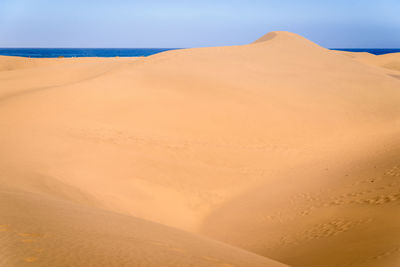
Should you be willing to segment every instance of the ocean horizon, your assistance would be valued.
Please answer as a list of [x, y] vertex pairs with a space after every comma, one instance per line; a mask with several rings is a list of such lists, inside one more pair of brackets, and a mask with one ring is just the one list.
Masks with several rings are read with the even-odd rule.
[[[64, 57], [68, 58], [79, 57], [144, 57], [171, 50], [184, 49], [182, 48], [0, 48], [0, 55], [5, 56], [12, 56], [38, 58], [53, 58]], [[400, 53], [400, 48], [391, 48], [393, 49], [381, 48], [330, 48], [330, 50], [346, 51], [351, 52], [365, 52], [377, 55], [392, 53]]]
[[0, 55], [7, 56], [32, 57], [30, 58], [53, 58], [64, 57], [68, 58], [77, 57], [144, 57], [171, 50], [176, 50], [180, 48], [0, 48]]

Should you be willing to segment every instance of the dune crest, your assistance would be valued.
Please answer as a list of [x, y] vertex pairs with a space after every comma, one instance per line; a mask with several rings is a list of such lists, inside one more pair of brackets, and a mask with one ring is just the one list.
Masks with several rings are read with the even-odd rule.
[[268, 33], [255, 41], [252, 43], [256, 43], [265, 42], [271, 40], [278, 36], [278, 34], [285, 34], [283, 33], [275, 32], [272, 32]]
[[252, 44], [241, 46], [188, 49], [169, 51], [145, 58], [40, 59], [30, 60], [18, 58], [0, 57], [0, 219], [0, 266], [90, 265], [127, 266], [286, 266], [397, 266], [400, 255], [399, 215], [400, 137], [400, 73], [397, 68], [397, 55], [373, 56], [327, 50], [296, 34], [284, 32], [271, 32]]
[[270, 32], [253, 42], [252, 44], [259, 44], [268, 45], [275, 42], [280, 44], [282, 46], [283, 44], [294, 46], [292, 45], [310, 46], [322, 48], [313, 42], [305, 38], [304, 37], [294, 33], [282, 31], [273, 31], [275, 32]]

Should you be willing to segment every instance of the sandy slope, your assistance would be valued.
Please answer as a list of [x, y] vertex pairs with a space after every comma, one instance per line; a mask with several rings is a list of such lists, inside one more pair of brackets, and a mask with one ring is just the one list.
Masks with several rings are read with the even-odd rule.
[[[397, 54], [381, 56], [329, 51], [297, 35], [284, 32], [273, 32], [251, 45], [169, 51], [146, 58], [119, 59], [27, 59], [0, 57], [0, 173], [0, 241], [3, 266], [23, 265], [44, 266], [62, 262], [75, 266], [122, 265], [141, 266], [188, 266], [281, 266], [268, 257], [293, 266], [397, 266], [400, 262], [400, 179], [400, 73], [396, 67], [400, 62]], [[227, 243], [240, 249], [214, 242], [210, 238]]]
[[262, 257], [224, 244], [209, 240], [177, 230], [132, 217], [81, 206], [34, 194], [18, 192], [2, 192], [0, 199], [3, 225], [2, 226], [1, 253], [0, 266], [155, 266], [218, 266], [222, 267], [241, 266], [285, 266]]

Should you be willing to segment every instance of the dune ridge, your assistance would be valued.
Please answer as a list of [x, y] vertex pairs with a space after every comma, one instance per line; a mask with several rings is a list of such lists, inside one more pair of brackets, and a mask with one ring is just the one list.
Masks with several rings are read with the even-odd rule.
[[331, 51], [293, 33], [273, 31], [251, 44], [242, 46], [202, 48], [168, 51], [145, 58], [33, 59], [0, 56], [0, 256], [2, 266], [175, 266], [372, 266], [397, 266], [400, 259], [399, 235], [400, 135], [400, 74], [398, 53], [378, 56], [368, 54]]

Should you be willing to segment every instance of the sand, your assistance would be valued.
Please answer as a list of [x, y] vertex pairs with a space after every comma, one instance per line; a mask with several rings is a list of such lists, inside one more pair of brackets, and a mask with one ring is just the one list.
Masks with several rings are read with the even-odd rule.
[[378, 56], [327, 50], [295, 34], [284, 32], [272, 32], [250, 45], [189, 49], [169, 51], [145, 58], [31, 59], [0, 56], [0, 266], [215, 266], [219, 267], [260, 266], [399, 266], [400, 259], [400, 54]]

